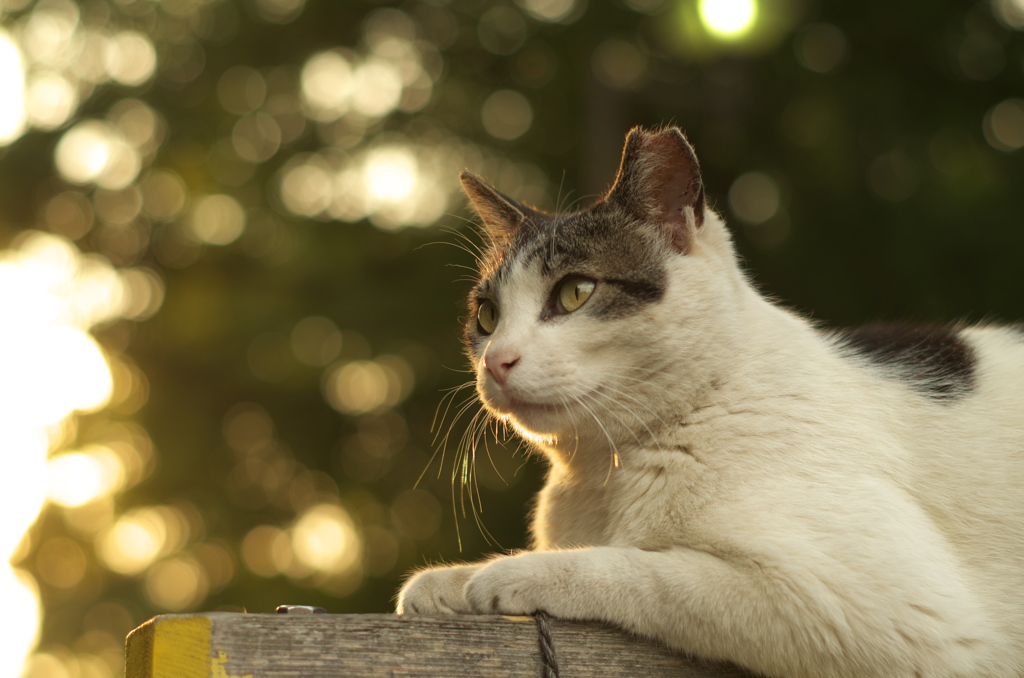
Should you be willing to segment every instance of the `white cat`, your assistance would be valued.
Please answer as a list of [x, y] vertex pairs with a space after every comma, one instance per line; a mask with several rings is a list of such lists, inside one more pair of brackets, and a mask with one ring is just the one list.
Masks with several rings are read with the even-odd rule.
[[477, 564], [424, 570], [409, 579], [399, 595], [398, 613], [530, 614], [539, 609], [564, 619], [603, 620], [699, 656], [733, 662], [771, 677], [1024, 677], [1024, 333], [1014, 328], [876, 328], [831, 334], [766, 300], [743, 275], [722, 217], [706, 207], [696, 156], [678, 129], [631, 131], [616, 181], [608, 195], [586, 211], [552, 216], [518, 204], [469, 174], [461, 179], [492, 241], [471, 304], [466, 336], [481, 398], [493, 415], [512, 424], [551, 464], [533, 521], [534, 549]]

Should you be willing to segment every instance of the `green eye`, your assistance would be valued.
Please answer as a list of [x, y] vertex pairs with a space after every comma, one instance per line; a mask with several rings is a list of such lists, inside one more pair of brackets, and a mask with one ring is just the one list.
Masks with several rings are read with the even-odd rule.
[[499, 315], [496, 305], [491, 300], [484, 300], [479, 303], [477, 316], [478, 328], [482, 334], [489, 334], [493, 333], [498, 323]]
[[573, 312], [580, 308], [592, 294], [596, 286], [596, 281], [582, 276], [570, 276], [561, 283], [558, 293], [558, 297], [561, 307], [567, 312]]

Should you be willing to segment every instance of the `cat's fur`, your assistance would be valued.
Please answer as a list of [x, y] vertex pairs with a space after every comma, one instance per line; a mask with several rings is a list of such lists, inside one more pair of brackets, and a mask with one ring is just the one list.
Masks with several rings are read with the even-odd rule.
[[[550, 471], [533, 520], [534, 549], [477, 564], [420, 571], [405, 584], [398, 603], [399, 613], [531, 613], [539, 609], [565, 619], [603, 620], [699, 656], [730, 661], [772, 677], [1024, 677], [1024, 334], [1012, 328], [872, 329], [849, 334], [825, 332], [765, 299], [746, 279], [721, 216], [706, 207], [697, 160], [679, 130], [631, 131], [616, 182], [608, 195], [587, 211], [548, 215], [517, 204], [469, 174], [463, 183], [490, 236], [490, 249], [473, 292], [466, 336], [481, 398], [491, 413], [512, 423], [550, 460]], [[576, 312], [562, 313], [552, 296], [570, 273], [597, 280], [592, 296]], [[482, 334], [475, 317], [485, 299], [501, 314], [492, 335]]]

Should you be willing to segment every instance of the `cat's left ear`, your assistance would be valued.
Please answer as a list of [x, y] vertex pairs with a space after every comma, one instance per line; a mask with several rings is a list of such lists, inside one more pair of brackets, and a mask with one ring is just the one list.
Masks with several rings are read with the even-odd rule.
[[475, 175], [464, 170], [460, 175], [462, 186], [474, 210], [479, 216], [489, 236], [494, 240], [503, 240], [516, 231], [529, 216], [542, 214], [538, 211], [518, 203], [489, 185]]
[[665, 229], [675, 250], [684, 253], [688, 251], [694, 234], [704, 224], [705, 196], [698, 161], [692, 147], [678, 128], [671, 127], [656, 131], [634, 128], [627, 136], [619, 171], [614, 184], [606, 200], [617, 204], [645, 221], [661, 224]]

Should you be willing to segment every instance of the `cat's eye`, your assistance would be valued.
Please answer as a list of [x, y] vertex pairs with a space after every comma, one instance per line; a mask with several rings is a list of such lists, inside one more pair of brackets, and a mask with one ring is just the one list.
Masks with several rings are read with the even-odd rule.
[[479, 304], [477, 315], [477, 320], [478, 330], [483, 334], [490, 334], [494, 332], [498, 323], [499, 314], [496, 306], [491, 300], [482, 300]]
[[592, 279], [581, 276], [570, 276], [561, 282], [558, 292], [558, 300], [561, 307], [565, 312], [573, 312], [580, 308], [588, 299], [592, 294], [596, 286], [596, 282]]

